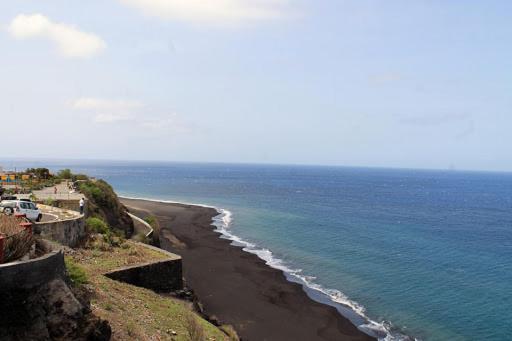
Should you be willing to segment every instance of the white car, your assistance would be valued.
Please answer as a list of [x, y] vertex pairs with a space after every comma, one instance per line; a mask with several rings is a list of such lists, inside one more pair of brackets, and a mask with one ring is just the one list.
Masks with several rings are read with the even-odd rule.
[[1, 212], [7, 215], [11, 215], [15, 213], [25, 214], [28, 219], [32, 221], [38, 222], [42, 219], [42, 214], [38, 208], [36, 204], [28, 201], [18, 200], [3, 200], [0, 204], [0, 212]]

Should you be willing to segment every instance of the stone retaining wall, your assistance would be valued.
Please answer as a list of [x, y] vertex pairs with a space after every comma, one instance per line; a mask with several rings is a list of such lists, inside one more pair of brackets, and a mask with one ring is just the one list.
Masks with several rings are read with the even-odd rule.
[[180, 256], [162, 250], [151, 246], [145, 245], [146, 247], [151, 248], [168, 255], [168, 259], [131, 266], [126, 267], [104, 274], [108, 277], [112, 279], [159, 292], [169, 292], [179, 290], [183, 288], [182, 275], [182, 260]]
[[[25, 261], [8, 263], [0, 265], [0, 293], [5, 294], [13, 290], [29, 290], [33, 288], [38, 287], [58, 278], [65, 278], [65, 269], [64, 256], [61, 250], [53, 250], [41, 257]], [[48, 242], [43, 247], [48, 247]], [[42, 240], [37, 243], [44, 243]]]
[[44, 238], [58, 242], [65, 246], [76, 247], [82, 242], [87, 235], [85, 220], [84, 216], [79, 216], [79, 217], [71, 219], [37, 223], [33, 225], [34, 233], [39, 235]]
[[[57, 199], [53, 200], [53, 206], [56, 207], [70, 210], [79, 211], [79, 200], [67, 199]], [[37, 200], [36, 203], [40, 204], [44, 204], [47, 202], [44, 200]]]

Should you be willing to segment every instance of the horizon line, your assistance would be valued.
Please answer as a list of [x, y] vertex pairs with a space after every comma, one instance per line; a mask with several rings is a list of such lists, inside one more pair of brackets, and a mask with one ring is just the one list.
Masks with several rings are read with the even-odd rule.
[[163, 164], [167, 163], [184, 164], [224, 165], [255, 166], [309, 167], [330, 168], [349, 168], [370, 169], [393, 170], [429, 171], [446, 172], [462, 172], [485, 173], [500, 173], [511, 174], [512, 170], [499, 170], [477, 169], [438, 168], [423, 168], [405, 167], [385, 166], [363, 165], [320, 164], [294, 163], [260, 162], [238, 162], [216, 161], [186, 161], [174, 160], [136, 159], [130, 160], [126, 159], [88, 158], [47, 158], [42, 161], [38, 158], [11, 157], [13, 158], [0, 158], [0, 167], [2, 167], [2, 162], [13, 162], [17, 161], [41, 163], [50, 162], [106, 162], [129, 163], [159, 163]]

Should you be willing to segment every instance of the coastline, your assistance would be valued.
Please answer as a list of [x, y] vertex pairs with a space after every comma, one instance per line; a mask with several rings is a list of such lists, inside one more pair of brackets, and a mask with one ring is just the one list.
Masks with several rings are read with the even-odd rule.
[[184, 276], [187, 283], [198, 295], [206, 313], [234, 326], [244, 340], [366, 340], [385, 339], [387, 332], [380, 325], [367, 319], [351, 307], [335, 301], [319, 288], [311, 287], [291, 270], [277, 263], [269, 264], [268, 258], [270, 251], [255, 249], [253, 245], [242, 240], [227, 230], [231, 217], [230, 212], [218, 208], [201, 205], [140, 198], [121, 197], [121, 201], [133, 212], [142, 216], [150, 214], [155, 215], [164, 227], [161, 236], [162, 248], [182, 255], [184, 262]]

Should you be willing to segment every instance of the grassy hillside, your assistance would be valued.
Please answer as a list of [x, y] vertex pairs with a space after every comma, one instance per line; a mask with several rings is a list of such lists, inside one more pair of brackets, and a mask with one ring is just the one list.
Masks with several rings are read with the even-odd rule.
[[72, 268], [73, 275], [89, 293], [93, 313], [102, 318], [108, 320], [112, 328], [112, 340], [181, 340], [185, 341], [230, 340], [228, 336], [219, 329], [194, 313], [191, 308], [192, 304], [157, 294], [150, 290], [109, 279], [101, 274], [123, 266], [132, 265], [165, 258], [164, 254], [144, 247], [140, 244], [127, 241], [120, 247], [109, 248], [102, 252], [103, 247], [94, 247], [75, 250], [67, 256], [68, 266]]

